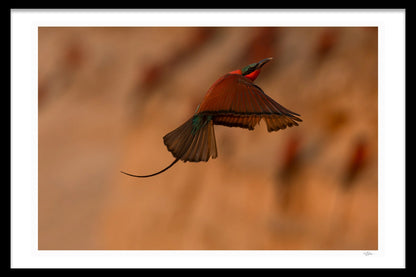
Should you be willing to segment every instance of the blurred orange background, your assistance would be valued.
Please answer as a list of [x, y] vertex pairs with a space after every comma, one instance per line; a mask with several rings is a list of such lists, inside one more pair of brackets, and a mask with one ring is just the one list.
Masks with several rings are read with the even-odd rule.
[[[39, 109], [38, 182], [38, 249], [43, 250], [194, 250], [377, 250], [378, 242], [378, 30], [370, 27], [127, 27], [41, 27], [38, 31], [38, 105]], [[299, 126], [268, 134], [263, 122], [253, 131], [215, 125], [218, 153], [218, 158], [204, 163], [179, 163], [161, 175], [145, 179], [134, 178], [121, 174], [120, 170], [139, 175], [149, 174], [160, 170], [174, 160], [163, 143], [162, 137], [180, 125], [191, 116], [211, 85], [222, 75], [267, 57], [275, 58], [264, 67], [255, 83], [281, 105], [300, 114], [303, 121]]]

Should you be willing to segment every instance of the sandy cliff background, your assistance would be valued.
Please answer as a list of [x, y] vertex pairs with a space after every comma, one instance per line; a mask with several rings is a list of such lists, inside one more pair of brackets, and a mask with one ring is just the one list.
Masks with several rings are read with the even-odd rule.
[[[111, 28], [49, 28], [39, 28], [38, 106], [39, 110], [39, 180], [39, 249], [83, 250], [128, 249], [211, 249], [220, 250], [303, 249], [307, 250], [346, 249], [377, 249], [378, 234], [377, 151], [378, 101], [377, 28], [253, 28], [220, 27], [216, 28], [171, 27]], [[132, 178], [121, 174], [120, 170], [136, 174], [150, 174], [163, 168], [174, 160], [161, 140], [163, 136], [180, 125], [191, 116], [213, 82], [226, 73], [267, 57], [275, 58], [265, 66], [255, 83], [280, 104], [300, 114], [303, 120], [299, 126], [269, 134], [263, 121], [254, 131], [215, 126], [219, 157], [206, 163], [179, 163], [163, 174], [147, 179]]]

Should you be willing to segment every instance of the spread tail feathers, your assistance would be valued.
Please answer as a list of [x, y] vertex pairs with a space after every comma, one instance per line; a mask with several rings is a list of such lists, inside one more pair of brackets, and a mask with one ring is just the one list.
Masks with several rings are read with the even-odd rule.
[[151, 177], [162, 173], [171, 167], [180, 160], [193, 162], [208, 161], [210, 157], [215, 158], [217, 157], [217, 150], [213, 122], [209, 116], [195, 115], [179, 127], [171, 132], [164, 136], [163, 140], [168, 149], [176, 159], [168, 166], [162, 170], [153, 174], [140, 176], [131, 174], [121, 171], [121, 173], [134, 177], [142, 178]]
[[175, 158], [180, 159], [185, 162], [188, 161], [193, 162], [208, 161], [210, 157], [215, 158], [217, 157], [217, 150], [213, 122], [210, 116], [199, 115], [194, 115], [194, 116], [176, 129], [164, 136], [164, 142], [168, 149], [173, 155]]

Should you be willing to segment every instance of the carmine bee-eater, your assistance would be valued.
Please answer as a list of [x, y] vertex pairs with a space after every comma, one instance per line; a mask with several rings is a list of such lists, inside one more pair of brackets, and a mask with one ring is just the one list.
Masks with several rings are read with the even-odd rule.
[[264, 93], [262, 89], [253, 83], [258, 76], [262, 67], [273, 58], [267, 58], [255, 63], [251, 64], [241, 69], [230, 72], [217, 80], [208, 90], [202, 102], [197, 108], [193, 116], [183, 124], [163, 137], [164, 143], [175, 158], [171, 164], [162, 170], [153, 174], [142, 176], [121, 172], [129, 176], [145, 178], [157, 175], [167, 170], [180, 160], [192, 162], [208, 161], [210, 157], [217, 158], [217, 149], [214, 130], [214, 125], [222, 125], [230, 127], [239, 127], [251, 130], [263, 119], [266, 123], [268, 132], [277, 131], [287, 127], [298, 126], [297, 122], [301, 122], [300, 115], [285, 108]]

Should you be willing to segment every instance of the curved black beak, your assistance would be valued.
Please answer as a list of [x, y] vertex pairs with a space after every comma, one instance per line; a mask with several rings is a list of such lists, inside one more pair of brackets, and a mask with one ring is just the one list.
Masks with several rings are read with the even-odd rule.
[[261, 68], [263, 66], [270, 61], [274, 59], [271, 57], [268, 58], [264, 59], [258, 62], [256, 68], [257, 69]]

